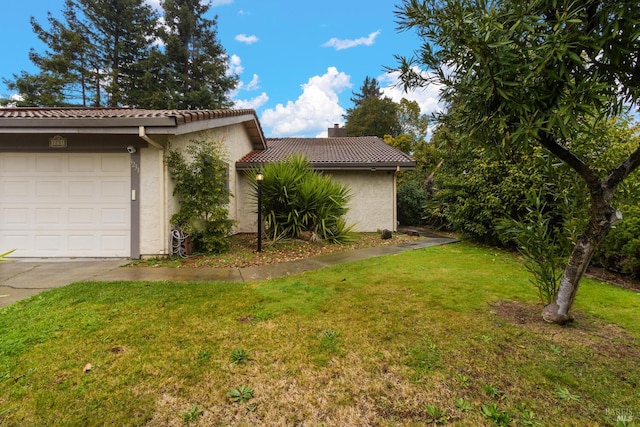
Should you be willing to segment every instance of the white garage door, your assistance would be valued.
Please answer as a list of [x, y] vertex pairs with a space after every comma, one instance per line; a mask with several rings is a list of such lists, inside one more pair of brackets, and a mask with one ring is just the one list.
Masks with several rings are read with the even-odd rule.
[[67, 153], [0, 153], [0, 253], [12, 249], [17, 249], [11, 256], [20, 257], [128, 257], [130, 253], [130, 209], [131, 204], [130, 169], [130, 159], [128, 154]]

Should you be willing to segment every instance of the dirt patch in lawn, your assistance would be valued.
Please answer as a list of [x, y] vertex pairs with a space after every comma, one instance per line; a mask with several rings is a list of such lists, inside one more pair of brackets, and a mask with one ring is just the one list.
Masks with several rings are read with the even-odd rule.
[[640, 344], [620, 326], [580, 312], [573, 312], [574, 322], [564, 326], [545, 323], [541, 316], [542, 306], [537, 304], [530, 304], [514, 301], [498, 301], [492, 305], [492, 313], [504, 320], [535, 332], [553, 341], [560, 347], [567, 345], [577, 345], [590, 347], [596, 353], [600, 355], [614, 355], [621, 358], [640, 358]]

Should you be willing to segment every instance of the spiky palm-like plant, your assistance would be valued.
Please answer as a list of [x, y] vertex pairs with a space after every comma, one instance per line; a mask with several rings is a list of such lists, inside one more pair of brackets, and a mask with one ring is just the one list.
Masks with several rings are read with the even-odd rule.
[[[304, 156], [295, 155], [283, 161], [267, 164], [262, 169], [264, 180], [262, 184], [262, 209], [267, 237], [273, 240], [284, 238], [297, 238], [304, 232], [313, 232], [323, 239], [338, 243], [347, 242], [352, 227], [347, 225], [344, 216], [348, 210], [347, 204], [352, 197], [349, 188], [335, 181], [331, 177], [314, 171], [311, 165]], [[257, 195], [257, 184], [254, 171], [247, 176]]]

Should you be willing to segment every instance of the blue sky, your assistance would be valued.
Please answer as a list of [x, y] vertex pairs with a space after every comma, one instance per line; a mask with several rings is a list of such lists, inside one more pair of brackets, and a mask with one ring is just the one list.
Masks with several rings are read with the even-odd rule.
[[[434, 87], [408, 94], [394, 86], [395, 77], [385, 72], [384, 66], [396, 66], [394, 54], [410, 56], [413, 50], [419, 47], [419, 39], [411, 32], [397, 32], [393, 10], [400, 1], [341, 0], [325, 0], [321, 2], [309, 2], [298, 0], [211, 0], [211, 15], [218, 15], [218, 37], [229, 56], [230, 68], [240, 76], [240, 85], [232, 95], [237, 108], [251, 108], [256, 110], [266, 135], [270, 137], [303, 136], [309, 137], [326, 136], [326, 129], [336, 123], [343, 125], [345, 110], [353, 105], [350, 100], [353, 91], [358, 91], [366, 76], [377, 78], [386, 95], [397, 101], [404, 97], [416, 100], [425, 114], [438, 110], [437, 96], [438, 90]], [[0, 78], [10, 78], [22, 70], [35, 71], [28, 59], [29, 48], [34, 48], [41, 53], [45, 47], [33, 34], [29, 20], [32, 15], [46, 28], [47, 11], [59, 16], [65, 0], [29, 0], [27, 7], [19, 2], [3, 2], [0, 30]], [[0, 96], [12, 95], [2, 83], [0, 87]], [[158, 9], [160, 0], [146, 0]]]

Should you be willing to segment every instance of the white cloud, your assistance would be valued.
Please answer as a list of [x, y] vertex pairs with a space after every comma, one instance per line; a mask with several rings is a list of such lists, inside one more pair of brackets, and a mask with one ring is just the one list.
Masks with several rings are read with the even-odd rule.
[[260, 89], [259, 78], [258, 74], [253, 74], [252, 80], [246, 85], [242, 80], [238, 81], [238, 82], [233, 93], [232, 92], [232, 97], [235, 97], [241, 91], [254, 91]]
[[233, 3], [233, 0], [212, 0], [211, 2], [211, 6], [213, 7], [220, 6]]
[[157, 10], [161, 10], [160, 0], [147, 0], [147, 3], [153, 8]]
[[327, 42], [322, 45], [322, 47], [333, 47], [337, 50], [341, 50], [355, 47], [363, 45], [370, 46], [374, 44], [375, 38], [382, 32], [379, 30], [369, 34], [367, 37], [363, 37], [356, 39], [344, 39], [332, 38]]
[[255, 43], [260, 40], [257, 36], [253, 35], [247, 36], [249, 35], [243, 34], [239, 34], [235, 36], [235, 40], [242, 43], [251, 44]]
[[257, 74], [253, 74], [253, 78], [252, 78], [251, 82], [248, 83], [244, 89], [248, 91], [260, 89], [259, 81], [259, 77]]
[[252, 109], [256, 110], [261, 107], [267, 103], [269, 99], [268, 95], [264, 91], [258, 96], [253, 98], [241, 100], [234, 100], [234, 108], [243, 109]]
[[316, 135], [324, 131], [326, 136], [326, 129], [335, 123], [339, 123], [343, 120], [342, 116], [346, 112], [339, 104], [338, 94], [347, 88], [351, 88], [350, 76], [338, 71], [336, 67], [329, 67], [324, 75], [311, 77], [306, 84], [302, 85], [303, 92], [295, 102], [290, 101], [285, 105], [279, 104], [273, 109], [268, 109], [264, 111], [260, 120], [263, 126], [270, 128], [272, 136], [301, 136]]
[[234, 54], [229, 58], [228, 62], [228, 66], [229, 72], [233, 75], [239, 75], [243, 73], [244, 69], [244, 68], [241, 63], [241, 60], [239, 56], [235, 54]]
[[401, 85], [398, 72], [392, 72], [381, 75], [377, 79], [385, 96], [389, 97], [395, 102], [399, 102], [403, 98], [417, 102], [420, 108], [421, 113], [429, 115], [435, 112], [441, 112], [445, 109], [443, 105], [439, 100], [439, 96], [441, 85], [435, 84], [428, 85], [427, 87], [415, 89], [406, 93]]

